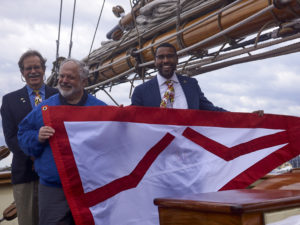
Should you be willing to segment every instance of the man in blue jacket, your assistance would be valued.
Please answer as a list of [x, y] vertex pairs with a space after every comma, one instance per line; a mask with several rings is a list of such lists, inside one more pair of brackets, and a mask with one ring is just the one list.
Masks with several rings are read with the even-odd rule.
[[58, 172], [54, 160], [48, 139], [53, 135], [55, 131], [52, 127], [43, 125], [42, 108], [45, 104], [49, 106], [62, 105], [86, 106], [105, 105], [106, 104], [89, 94], [84, 90], [88, 76], [88, 70], [85, 68], [83, 63], [74, 59], [67, 59], [60, 65], [58, 85], [59, 93], [55, 95], [43, 102], [28, 115], [19, 125], [18, 138], [21, 147], [25, 154], [35, 157], [34, 166], [40, 178], [39, 191], [39, 225], [52, 225], [56, 224], [65, 225], [74, 224], [72, 215], [64, 194]]

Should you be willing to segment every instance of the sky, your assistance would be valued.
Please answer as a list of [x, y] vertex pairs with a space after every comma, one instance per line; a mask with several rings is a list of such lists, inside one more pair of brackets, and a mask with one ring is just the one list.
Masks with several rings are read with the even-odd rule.
[[[300, 116], [300, 65], [299, 61], [300, 53], [295, 53], [289, 55], [237, 65], [196, 76], [200, 86], [206, 97], [216, 105], [235, 112], [251, 112], [262, 108], [267, 113]], [[1, 0], [0, 15], [0, 104], [2, 104], [2, 96], [7, 93], [19, 89], [25, 85], [21, 78], [17, 63], [22, 53], [29, 49], [37, 49], [47, 60], [47, 66], [46, 77], [49, 77], [56, 54], [56, 41], [58, 37], [58, 31], [60, 0]], [[77, 0], [73, 34], [73, 42], [71, 56], [78, 59], [82, 59], [88, 55], [103, 1], [95, 0]], [[119, 19], [115, 17], [111, 11], [112, 7], [121, 3], [127, 13], [129, 12], [130, 4], [129, 0], [106, 0], [104, 9], [95, 40], [93, 49], [100, 47], [102, 41], [106, 41], [106, 33], [117, 24]], [[68, 56], [73, 8], [73, 0], [63, 0], [62, 21], [59, 51], [60, 56]], [[110, 93], [119, 104], [130, 105], [129, 93], [130, 84], [122, 84], [112, 88]], [[98, 92], [97, 97], [109, 104], [114, 104], [104, 92]], [[11, 156], [0, 162], [0, 166], [9, 165], [11, 160]], [[1, 125], [0, 127], [0, 145], [5, 145]]]

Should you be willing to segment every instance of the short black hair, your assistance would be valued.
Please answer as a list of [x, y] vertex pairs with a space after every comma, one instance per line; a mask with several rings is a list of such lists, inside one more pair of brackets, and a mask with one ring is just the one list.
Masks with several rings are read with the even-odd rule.
[[40, 59], [41, 65], [44, 72], [46, 69], [46, 61], [48, 61], [44, 58], [43, 57], [38, 51], [34, 50], [29, 50], [27, 51], [21, 55], [21, 56], [18, 63], [19, 68], [22, 73], [24, 69], [24, 65], [23, 65], [25, 58], [33, 56], [38, 56]]
[[155, 57], [157, 53], [157, 50], [161, 47], [168, 47], [173, 49], [175, 54], [177, 55], [177, 51], [174, 45], [171, 44], [167, 42], [164, 42], [160, 44], [156, 47], [155, 52]]

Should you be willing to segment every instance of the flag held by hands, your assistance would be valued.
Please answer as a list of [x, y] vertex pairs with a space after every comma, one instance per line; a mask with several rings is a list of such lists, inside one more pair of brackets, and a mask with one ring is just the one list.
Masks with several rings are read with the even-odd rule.
[[245, 188], [261, 177], [283, 163], [300, 154], [300, 117], [265, 114], [262, 118], [252, 113], [237, 113], [174, 109], [147, 108], [134, 106], [126, 107], [98, 106], [84, 107], [62, 106], [45, 106], [43, 112], [44, 122], [55, 129], [55, 135], [49, 140], [63, 186], [69, 204], [76, 224], [137, 225], [137, 224], [150, 225], [159, 224], [157, 207], [152, 203], [154, 198], [183, 195], [189, 193], [213, 192], [223, 190]]

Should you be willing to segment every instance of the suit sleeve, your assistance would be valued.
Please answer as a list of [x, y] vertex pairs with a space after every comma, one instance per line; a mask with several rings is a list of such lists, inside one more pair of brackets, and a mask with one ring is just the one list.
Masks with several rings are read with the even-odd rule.
[[228, 111], [220, 107], [215, 106], [215, 105], [206, 98], [199, 85], [197, 81], [195, 82], [197, 82], [197, 86], [199, 97], [199, 109], [201, 110], [218, 111]]
[[19, 123], [18, 138], [19, 144], [21, 148], [25, 154], [30, 156], [39, 157], [42, 153], [47, 142], [43, 143], [38, 142], [38, 135], [40, 127], [43, 125], [42, 119], [41, 106], [38, 106], [26, 116], [20, 124]]
[[131, 99], [131, 105], [140, 106], [144, 106], [143, 101], [142, 94], [141, 90], [142, 91], [140, 87], [142, 86], [138, 86], [134, 89]]
[[18, 144], [17, 133], [18, 129], [18, 125], [14, 118], [13, 117], [13, 112], [11, 112], [8, 99], [7, 100], [7, 96], [4, 96], [2, 100], [1, 112], [2, 122], [2, 126], [5, 139], [7, 145], [10, 151], [12, 151], [15, 155], [15, 153], [22, 152]]

